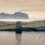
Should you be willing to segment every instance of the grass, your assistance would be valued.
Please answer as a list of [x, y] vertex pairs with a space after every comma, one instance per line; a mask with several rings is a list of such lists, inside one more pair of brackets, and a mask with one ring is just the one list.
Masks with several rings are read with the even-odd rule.
[[[45, 26], [44, 24], [22, 24], [22, 27], [32, 27], [32, 28], [36, 27]], [[0, 29], [12, 28], [16, 28], [16, 26], [14, 25], [2, 25], [1, 27], [0, 25]]]
[[23, 25], [23, 27], [38, 27], [45, 26], [44, 24], [27, 24]]
[[11, 28], [15, 28], [15, 25], [6, 25], [4, 26], [0, 26], [0, 29], [6, 29], [9, 28], [7, 29]]

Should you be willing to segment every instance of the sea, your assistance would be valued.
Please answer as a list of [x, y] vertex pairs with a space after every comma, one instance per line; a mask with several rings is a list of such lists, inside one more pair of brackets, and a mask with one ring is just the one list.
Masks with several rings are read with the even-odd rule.
[[45, 32], [22, 32], [22, 34], [17, 34], [14, 32], [4, 31], [0, 31], [0, 45], [45, 45]]

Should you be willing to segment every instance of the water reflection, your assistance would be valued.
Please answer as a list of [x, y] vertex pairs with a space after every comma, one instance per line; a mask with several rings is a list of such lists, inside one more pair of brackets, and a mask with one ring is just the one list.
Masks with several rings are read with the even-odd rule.
[[[22, 35], [18, 35], [17, 33], [17, 36], [15, 32], [7, 32], [1, 31], [0, 34], [0, 45], [16, 45], [16, 44], [19, 45], [45, 45], [45, 32], [23, 32]], [[17, 44], [17, 40], [20, 40], [18, 42], [20, 43]]]
[[16, 34], [16, 38], [17, 42], [16, 40], [16, 45], [20, 45], [21, 39], [21, 34]]

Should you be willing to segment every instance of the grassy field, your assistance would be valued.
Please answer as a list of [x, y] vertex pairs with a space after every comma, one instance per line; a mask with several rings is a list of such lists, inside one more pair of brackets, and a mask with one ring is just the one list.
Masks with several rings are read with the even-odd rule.
[[45, 26], [44, 24], [24, 24], [23, 27], [38, 27]]
[[2, 25], [4, 26], [0, 26], [0, 29], [6, 29], [9, 28], [7, 29], [11, 28], [15, 28], [15, 25]]
[[[44, 26], [45, 28], [45, 25], [43, 24], [22, 24], [22, 27], [32, 27], [32, 28]], [[16, 28], [16, 26], [14, 25], [2, 25], [1, 27], [0, 25], [0, 29], [11, 28]]]
[[[45, 27], [45, 20], [38, 20], [38, 21], [26, 22], [22, 22], [22, 27], [33, 27], [31, 28], [40, 27]], [[17, 23], [13, 22], [8, 22], [0, 21], [0, 29], [9, 28], [16, 28], [15, 24]]]

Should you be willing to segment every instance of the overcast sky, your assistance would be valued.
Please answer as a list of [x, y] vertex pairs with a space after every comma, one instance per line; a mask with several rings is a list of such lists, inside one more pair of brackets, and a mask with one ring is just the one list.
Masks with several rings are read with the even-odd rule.
[[[29, 14], [29, 16], [31, 12], [32, 17], [31, 17], [33, 21], [33, 17], [35, 19], [44, 19], [45, 17], [45, 0], [0, 0], [0, 12], [11, 13], [15, 12], [16, 11], [24, 10], [31, 11]], [[35, 14], [37, 16], [39, 17], [40, 14], [41, 18], [35, 18]], [[37, 15], [37, 14], [38, 14], [39, 15]], [[42, 16], [43, 16], [43, 17], [42, 18]]]
[[23, 9], [27, 10], [25, 9], [36, 10], [45, 10], [45, 0], [0, 0], [0, 11], [8, 12], [9, 13], [14, 12], [18, 10], [23, 10]]

